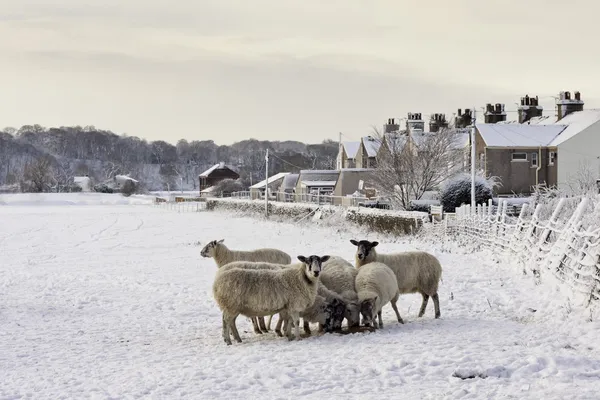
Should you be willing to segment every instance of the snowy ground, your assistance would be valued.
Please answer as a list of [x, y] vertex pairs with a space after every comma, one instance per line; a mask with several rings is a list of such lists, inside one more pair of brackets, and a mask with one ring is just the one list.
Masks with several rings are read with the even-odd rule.
[[[198, 242], [224, 238], [231, 248], [278, 247], [294, 255], [333, 254], [352, 260], [354, 248], [347, 240], [363, 238], [346, 230], [265, 222], [215, 213], [179, 213], [144, 205], [0, 205], [0, 399], [119, 398], [176, 398], [213, 399], [288, 398], [299, 396], [318, 399], [378, 398], [431, 399], [477, 398], [596, 399], [600, 388], [600, 347], [597, 322], [584, 322], [580, 316], [561, 306], [561, 299], [546, 286], [534, 286], [530, 278], [521, 276], [515, 267], [493, 263], [486, 254], [462, 255], [456, 251], [442, 253], [434, 247], [372, 235], [368, 239], [379, 239], [381, 252], [418, 248], [433, 251], [441, 260], [445, 271], [440, 291], [442, 318], [434, 321], [432, 307], [421, 320], [416, 318], [420, 296], [404, 295], [398, 305], [406, 325], [396, 323], [390, 306], [384, 308], [385, 329], [375, 333], [316, 336], [293, 343], [272, 334], [255, 336], [248, 320], [240, 316], [238, 323], [244, 344], [224, 345], [221, 335], [221, 318], [210, 291], [216, 269], [212, 260], [200, 259]], [[453, 374], [488, 376], [462, 380]]]

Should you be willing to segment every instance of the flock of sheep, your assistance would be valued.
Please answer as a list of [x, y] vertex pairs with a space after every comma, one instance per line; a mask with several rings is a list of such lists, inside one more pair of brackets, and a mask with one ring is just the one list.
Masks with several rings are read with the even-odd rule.
[[[237, 316], [241, 314], [251, 319], [255, 333], [261, 334], [269, 331], [272, 316], [278, 313], [279, 319], [274, 331], [282, 337], [281, 328], [290, 340], [300, 338], [299, 319], [302, 318], [305, 332], [310, 335], [310, 323], [318, 323], [320, 331], [330, 332], [340, 330], [345, 318], [349, 328], [359, 327], [361, 323], [366, 327], [383, 328], [382, 308], [390, 302], [399, 322], [403, 323], [396, 302], [401, 294], [420, 293], [423, 298], [418, 317], [423, 316], [430, 297], [434, 302], [435, 318], [440, 318], [438, 287], [442, 272], [442, 268], [438, 259], [430, 253], [418, 251], [381, 254], [376, 251], [378, 242], [349, 240], [356, 247], [355, 266], [340, 257], [325, 255], [298, 256], [299, 263], [291, 263], [291, 257], [285, 252], [275, 249], [260, 249], [252, 251], [237, 251], [227, 248], [223, 240], [209, 242], [201, 251], [201, 256], [214, 258], [218, 268], [213, 287], [213, 295], [222, 313], [222, 332], [224, 341], [230, 346], [232, 334], [236, 341], [242, 342], [235, 323]], [[269, 316], [269, 322], [265, 325], [265, 316]], [[291, 330], [292, 325], [295, 329], [293, 337]]]

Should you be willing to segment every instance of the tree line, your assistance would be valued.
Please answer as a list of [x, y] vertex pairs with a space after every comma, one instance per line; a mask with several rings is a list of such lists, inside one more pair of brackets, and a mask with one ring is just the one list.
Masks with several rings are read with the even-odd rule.
[[339, 145], [329, 139], [317, 144], [307, 144], [297, 141], [261, 141], [254, 139], [245, 140], [229, 145], [218, 145], [212, 140], [180, 140], [174, 145], [163, 140], [151, 141], [90, 126], [57, 127], [47, 128], [37, 125], [23, 125], [18, 129], [9, 127], [0, 131], [0, 186], [18, 187], [22, 191], [62, 191], [71, 189], [74, 176], [88, 176], [95, 182], [107, 181], [118, 174], [124, 174], [136, 179], [148, 190], [179, 190], [182, 185], [185, 190], [198, 189], [198, 174], [222, 161], [238, 170], [242, 184], [247, 186], [265, 178], [265, 151], [270, 150], [269, 175], [281, 172], [297, 172], [301, 169], [334, 169]]

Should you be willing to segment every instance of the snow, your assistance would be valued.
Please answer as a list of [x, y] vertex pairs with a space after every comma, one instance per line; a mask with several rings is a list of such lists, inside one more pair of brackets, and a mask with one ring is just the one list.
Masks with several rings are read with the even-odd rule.
[[[266, 184], [269, 184], [283, 178], [290, 173], [288, 172], [282, 172], [269, 177], [268, 178], [268, 183]], [[250, 189], [255, 188], [262, 188], [264, 187], [267, 180], [263, 180], [251, 186], [250, 185]]]
[[485, 142], [487, 147], [530, 147], [549, 146], [553, 139], [565, 129], [566, 125], [537, 125], [515, 124], [477, 124], [476, 127]]
[[381, 144], [379, 140], [371, 136], [366, 136], [361, 139], [366, 151], [368, 157], [376, 157], [377, 153], [379, 150]]
[[[545, 284], [538, 285], [511, 262], [496, 262], [488, 252], [462, 254], [458, 246], [401, 240], [376, 234], [362, 235], [348, 227], [330, 228], [311, 224], [283, 223], [236, 217], [215, 212], [179, 213], [148, 206], [89, 205], [57, 206], [52, 201], [32, 207], [0, 206], [0, 371], [0, 398], [205, 398], [216, 399], [249, 398], [365, 398], [451, 399], [460, 398], [596, 399], [600, 386], [600, 344], [597, 340], [598, 322], [586, 322], [581, 314], [560, 302], [564, 299]], [[244, 343], [225, 346], [221, 337], [221, 315], [212, 297], [212, 284], [216, 270], [213, 260], [199, 257], [200, 246], [213, 239], [223, 239], [231, 248], [246, 249], [274, 246], [292, 254], [336, 254], [352, 261], [355, 249], [349, 238], [379, 240], [378, 250], [387, 252], [416, 249], [430, 251], [439, 257], [445, 270], [440, 288], [441, 319], [435, 321], [431, 307], [423, 318], [415, 318], [421, 301], [420, 295], [402, 295], [398, 305], [406, 324], [397, 324], [390, 306], [383, 307], [384, 329], [374, 333], [314, 335], [295, 343], [271, 334], [255, 335], [248, 320], [240, 317], [237, 324]], [[64, 204], [89, 204], [87, 194], [72, 194]]]
[[116, 175], [115, 178], [118, 182], [133, 181], [131, 182], [138, 183], [139, 181], [132, 178], [126, 175]]
[[342, 144], [347, 155], [348, 159], [352, 159], [356, 158], [356, 156], [360, 147], [360, 142], [343, 142]]
[[571, 138], [599, 121], [600, 121], [600, 110], [594, 109], [581, 111], [570, 113], [558, 122], [561, 124], [568, 126], [549, 144], [552, 146], [557, 146], [565, 142]]
[[205, 171], [198, 176], [201, 177], [207, 177], [214, 171], [218, 169], [229, 169], [233, 170], [234, 169], [224, 164], [226, 163], [222, 162], [221, 162], [214, 165], [210, 168]]
[[[0, 206], [33, 206], [48, 205], [57, 206], [106, 205], [138, 205], [142, 204], [147, 205], [153, 203], [155, 196], [143, 195], [133, 195], [126, 197], [119, 194], [110, 194], [90, 192], [91, 193], [30, 193], [8, 194], [0, 195]], [[0, 230], [1, 235], [3, 230]]]

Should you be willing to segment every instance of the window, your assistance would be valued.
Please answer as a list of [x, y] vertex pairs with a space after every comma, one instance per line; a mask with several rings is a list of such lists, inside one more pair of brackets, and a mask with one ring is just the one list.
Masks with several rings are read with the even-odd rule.
[[531, 153], [531, 167], [537, 167], [538, 165], [538, 154], [536, 153]]
[[512, 153], [512, 161], [527, 161], [527, 153]]
[[554, 165], [556, 160], [556, 152], [551, 151], [549, 154], [549, 161], [548, 165]]

